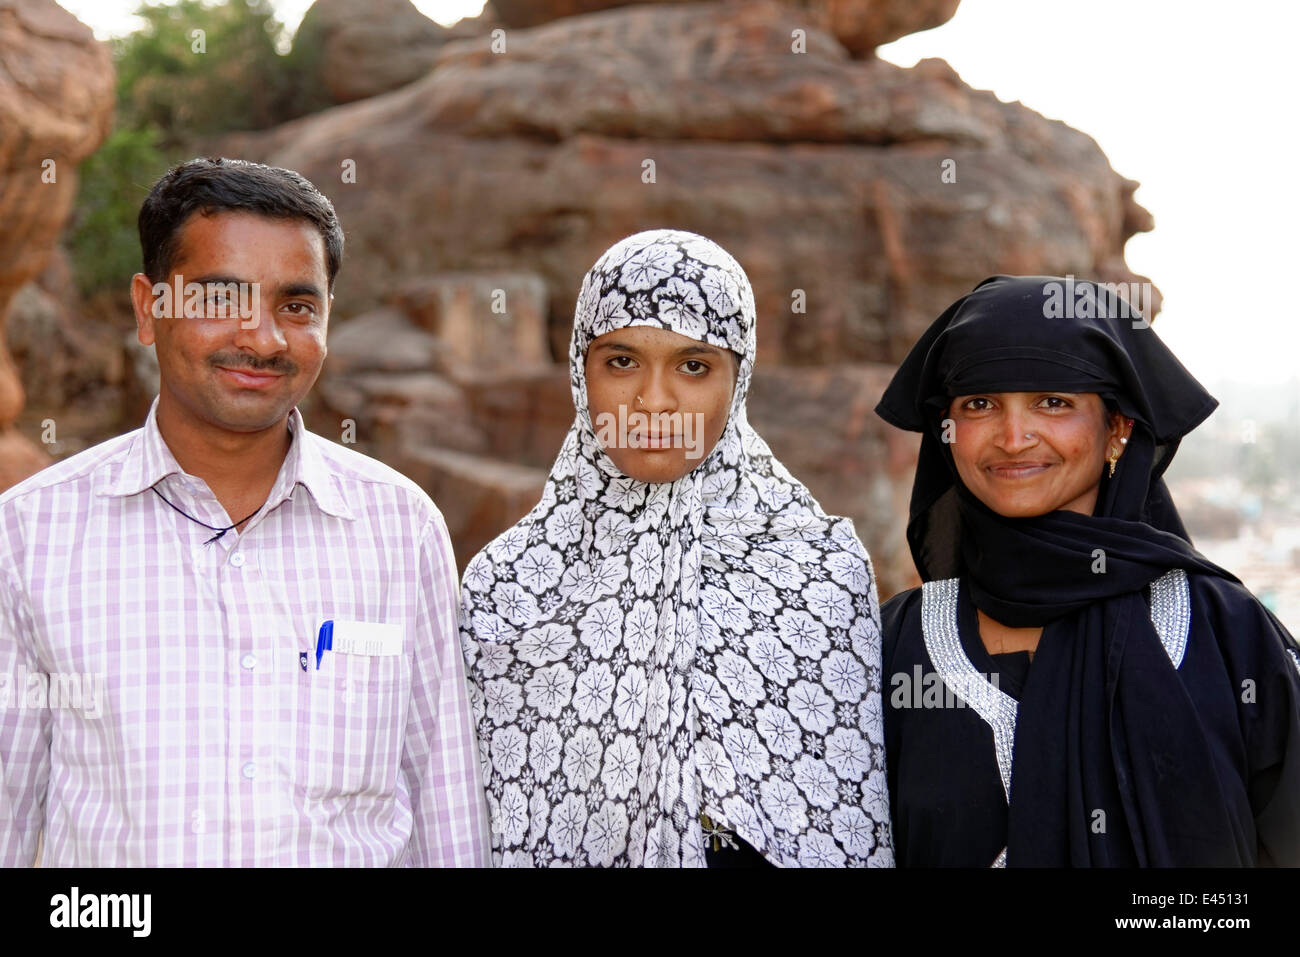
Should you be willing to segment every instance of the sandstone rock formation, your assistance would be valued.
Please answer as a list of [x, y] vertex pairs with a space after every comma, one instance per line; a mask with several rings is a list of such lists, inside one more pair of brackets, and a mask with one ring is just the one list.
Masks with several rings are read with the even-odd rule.
[[[389, 305], [342, 323], [331, 332], [329, 360], [307, 417], [314, 430], [347, 443], [355, 435], [358, 446], [418, 481], [442, 506], [462, 565], [497, 533], [534, 505], [556, 452], [573, 419], [567, 366], [557, 363], [523, 364], [493, 372], [462, 366], [440, 339], [421, 328], [413, 316]], [[906, 513], [916, 440], [887, 426], [871, 411], [894, 370], [889, 364], [863, 363], [815, 367], [759, 367], [749, 399], [750, 416], [778, 457], [830, 507], [853, 518], [860, 529], [875, 528]], [[880, 534], [871, 553], [892, 592], [905, 582], [910, 561], [902, 537]]]
[[[445, 511], [461, 562], [533, 504], [573, 413], [565, 361], [574, 303], [582, 276], [607, 245], [636, 230], [668, 225], [707, 234], [734, 253], [753, 279], [759, 311], [759, 359], [750, 402], [750, 420], [828, 510], [852, 516], [877, 565], [883, 594], [907, 584], [912, 573], [902, 533], [916, 440], [886, 427], [870, 411], [897, 361], [939, 310], [991, 273], [1073, 273], [1115, 282], [1135, 280], [1122, 259], [1125, 240], [1152, 222], [1089, 136], [967, 86], [942, 60], [902, 69], [869, 55], [877, 45], [951, 17], [957, 0], [759, 0], [623, 5], [606, 0], [502, 1], [450, 40], [424, 26], [363, 23], [333, 0], [321, 0], [310, 15], [353, 37], [324, 67], [344, 80], [378, 84], [338, 94], [361, 99], [262, 133], [231, 136], [219, 151], [299, 169], [333, 198], [347, 233], [325, 372], [304, 410], [314, 430], [377, 456], [422, 483]], [[27, 302], [15, 339], [28, 357], [62, 329], [38, 295]], [[129, 384], [148, 379], [147, 356], [135, 351], [122, 374]], [[388, 48], [373, 40], [388, 29], [393, 70], [374, 62]], [[504, 49], [483, 31], [497, 21], [505, 26]]]
[[[113, 72], [107, 50], [93, 38], [91, 31], [51, 0], [0, 0], [0, 391], [0, 489], [6, 488], [50, 462], [48, 456], [12, 428], [24, 401], [19, 376], [5, 347], [5, 319], [16, 291], [44, 269], [76, 194], [76, 165], [97, 147], [110, 130], [113, 108]], [[27, 360], [39, 364], [53, 357], [42, 353]], [[49, 303], [31, 305], [38, 311]]]
[[903, 3], [886, 0], [800, 0], [799, 4], [840, 41], [854, 56], [865, 56], [880, 46], [910, 34], [934, 28], [947, 22], [955, 13], [960, 0], [913, 0]]
[[295, 45], [312, 47], [315, 68], [311, 72], [338, 105], [391, 91], [418, 79], [430, 70], [440, 47], [447, 41], [486, 31], [493, 22], [490, 8], [483, 16], [458, 23], [455, 28], [447, 29], [420, 13], [409, 0], [373, 0], [359, 5], [351, 0], [316, 0], [305, 14], [296, 34]]
[[86, 307], [77, 301], [73, 272], [57, 247], [41, 276], [21, 287], [12, 299], [6, 325], [8, 347], [18, 370], [26, 401], [20, 424], [27, 435], [39, 434], [44, 450], [57, 458], [83, 450], [103, 435], [119, 432], [123, 419], [123, 404], [134, 387], [121, 332], [110, 323], [89, 319]]
[[[381, 308], [405, 315], [405, 336], [422, 329], [438, 338], [429, 368], [377, 374], [389, 359], [370, 355], [371, 371], [350, 373], [332, 358], [315, 413], [325, 433], [352, 418], [362, 448], [417, 470], [455, 519], [462, 558], [533, 503], [520, 487], [539, 485], [572, 415], [564, 361], [578, 282], [604, 247], [638, 229], [669, 225], [705, 233], [733, 252], [753, 278], [759, 310], [759, 360], [750, 418], [829, 509], [852, 516], [877, 561], [884, 592], [905, 584], [910, 573], [902, 533], [914, 440], [891, 432], [869, 412], [895, 363], [939, 310], [990, 273], [1074, 273], [1114, 281], [1135, 280], [1122, 259], [1127, 236], [1152, 224], [1125, 181], [1086, 134], [968, 87], [940, 60], [904, 69], [862, 54], [903, 31], [935, 25], [952, 14], [954, 3], [668, 3], [604, 9], [523, 29], [524, 5], [496, 2], [507, 29], [504, 52], [482, 37], [444, 44], [429, 75], [399, 90], [230, 142], [239, 154], [299, 169], [332, 195], [348, 233], [348, 261], [337, 285], [336, 322]], [[535, 277], [553, 365], [545, 370], [531, 349], [492, 348], [500, 328], [483, 292], [499, 274]], [[438, 328], [410, 291], [433, 288], [457, 274], [481, 277], [475, 306], [466, 299], [455, 327]], [[526, 6], [547, 19], [592, 8], [576, 0]], [[340, 181], [344, 160], [355, 162], [356, 183]], [[535, 328], [536, 318], [520, 318], [510, 335]]]
[[[855, 56], [866, 56], [877, 47], [906, 35], [936, 27], [948, 21], [956, 11], [960, 0], [911, 0], [905, 3], [894, 0], [796, 0], [792, 5], [804, 10], [812, 23], [829, 32]], [[503, 24], [513, 27], [532, 27], [562, 17], [593, 12], [634, 3], [639, 0], [498, 0], [494, 0], [494, 6]]]
[[[834, 360], [895, 361], [937, 311], [990, 272], [1074, 272], [1117, 281], [1131, 277], [1122, 259], [1123, 242], [1147, 217], [1132, 201], [1132, 184], [1116, 174], [1089, 136], [968, 87], [942, 61], [927, 61], [908, 71], [879, 60], [854, 61], [830, 35], [809, 28], [806, 54], [791, 53], [790, 34], [808, 21], [792, 7], [760, 3], [645, 5], [566, 19], [510, 35], [506, 54], [493, 54], [485, 38], [446, 44], [431, 75], [393, 93], [296, 121], [269, 133], [233, 139], [230, 149], [300, 169], [330, 193], [348, 230], [350, 267], [340, 277], [336, 310], [343, 315], [377, 306], [412, 276], [500, 269], [535, 273], [548, 284], [553, 353], [559, 356], [582, 273], [610, 242], [640, 227], [669, 224], [706, 233], [734, 252], [755, 278], [761, 318], [760, 345], [768, 362], [816, 364]], [[356, 163], [356, 182], [343, 182], [339, 171], [348, 158]]]

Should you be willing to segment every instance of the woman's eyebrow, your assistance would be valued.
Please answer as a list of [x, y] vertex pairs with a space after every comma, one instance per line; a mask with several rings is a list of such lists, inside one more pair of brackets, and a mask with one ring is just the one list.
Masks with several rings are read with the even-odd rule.
[[621, 351], [638, 354], [638, 350], [632, 345], [618, 341], [610, 341], [598, 344], [594, 347], [594, 351], [600, 351], [604, 350], [615, 351]]
[[[692, 344], [675, 350], [670, 354], [674, 357], [701, 355], [715, 358], [721, 355], [721, 350], [702, 344]], [[631, 344], [615, 340], [616, 341], [603, 342], [593, 347], [592, 351], [597, 352], [604, 350], [630, 353], [636, 355], [641, 355], [641, 351]]]

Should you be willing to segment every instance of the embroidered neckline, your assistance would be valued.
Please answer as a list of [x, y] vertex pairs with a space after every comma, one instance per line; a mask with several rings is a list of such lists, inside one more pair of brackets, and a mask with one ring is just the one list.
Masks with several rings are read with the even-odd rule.
[[[1015, 732], [1018, 713], [1017, 702], [975, 669], [962, 645], [958, 623], [958, 599], [960, 579], [952, 578], [922, 584], [921, 625], [926, 652], [945, 685], [979, 715], [992, 730], [996, 759], [1006, 801], [1009, 807]], [[1184, 658], [1190, 626], [1190, 589], [1186, 570], [1176, 567], [1150, 584], [1150, 615], [1153, 626], [1174, 668], [1179, 668]], [[991, 866], [1006, 867], [1005, 847]]]

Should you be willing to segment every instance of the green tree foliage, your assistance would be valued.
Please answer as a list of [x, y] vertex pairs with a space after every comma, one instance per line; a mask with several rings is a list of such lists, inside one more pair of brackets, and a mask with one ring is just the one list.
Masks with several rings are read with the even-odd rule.
[[144, 22], [138, 31], [111, 42], [116, 75], [117, 111], [114, 131], [81, 169], [81, 184], [68, 242], [82, 293], [88, 296], [105, 289], [122, 289], [140, 264], [136, 224], [139, 206], [152, 183], [170, 166], [193, 156], [194, 143], [226, 132], [263, 129], [330, 104], [317, 82], [320, 52], [310, 40], [299, 42], [290, 57], [280, 54], [284, 31], [267, 0], [232, 0], [222, 3], [181, 0], [166, 5], [145, 3], [135, 12]]
[[136, 232], [136, 219], [140, 205], [152, 184], [169, 166], [157, 144], [158, 132], [152, 127], [137, 129], [119, 127], [113, 131], [99, 149], [82, 165], [80, 186], [74, 214], [74, 225], [67, 242], [81, 293], [87, 297], [102, 289], [124, 289], [131, 275], [141, 268], [141, 255]]
[[143, 5], [135, 13], [145, 21], [144, 28], [114, 42], [114, 58], [118, 73], [118, 98], [121, 123], [135, 127], [153, 126], [160, 132], [163, 148], [171, 148], [195, 137], [235, 130], [263, 129], [283, 120], [292, 80], [275, 43], [282, 30], [267, 0], [241, 0], [213, 5], [196, 0], [181, 0], [169, 5]]

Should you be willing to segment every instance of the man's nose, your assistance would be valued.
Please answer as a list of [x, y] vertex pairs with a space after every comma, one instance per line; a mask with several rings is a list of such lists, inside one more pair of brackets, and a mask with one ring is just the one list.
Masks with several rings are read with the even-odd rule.
[[241, 313], [238, 330], [235, 339], [235, 345], [261, 356], [271, 356], [284, 351], [287, 346], [287, 341], [272, 310], [262, 308], [257, 296], [253, 295], [245, 316]]

